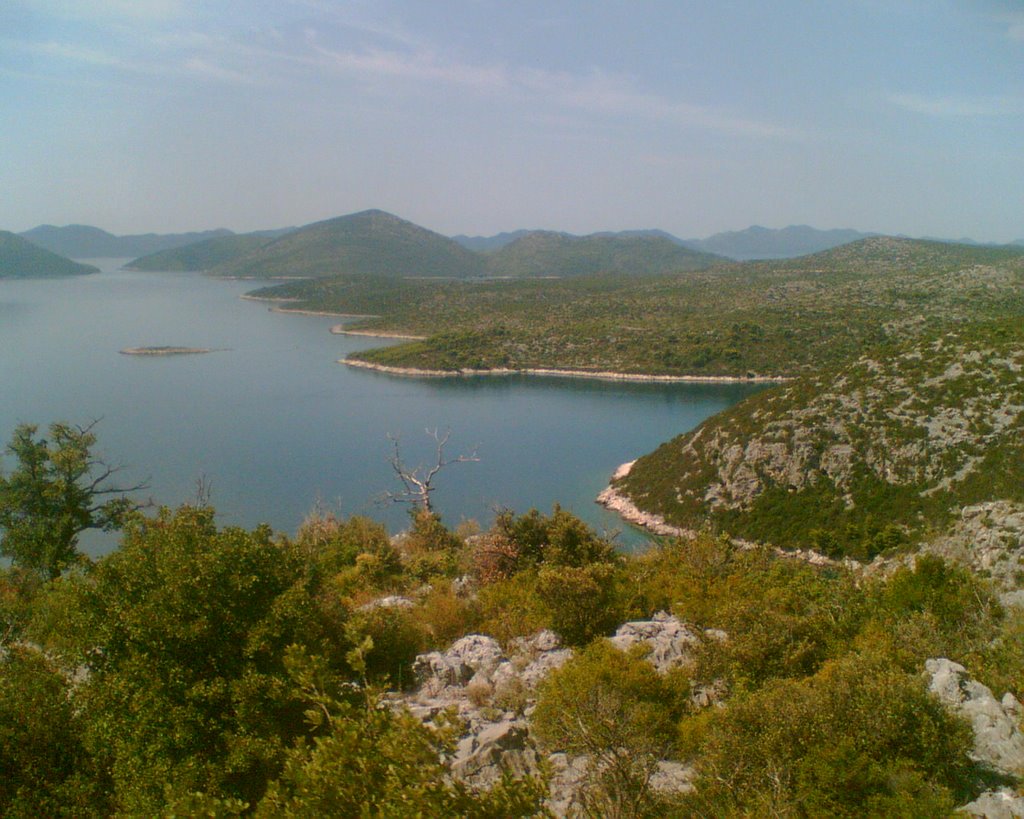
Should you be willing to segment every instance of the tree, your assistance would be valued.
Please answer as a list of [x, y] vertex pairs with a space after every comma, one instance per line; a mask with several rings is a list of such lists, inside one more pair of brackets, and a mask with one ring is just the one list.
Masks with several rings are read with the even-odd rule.
[[110, 481], [118, 469], [93, 455], [95, 421], [85, 426], [56, 423], [49, 426], [49, 439], [37, 435], [38, 426], [29, 424], [18, 425], [5, 452], [16, 459], [17, 465], [8, 475], [0, 473], [0, 554], [11, 559], [13, 563], [52, 579], [81, 559], [78, 544], [80, 534], [89, 529], [113, 530], [120, 527], [128, 514], [140, 507], [128, 498], [128, 493], [144, 488], [143, 484], [120, 488]]
[[430, 514], [434, 512], [431, 502], [431, 494], [435, 489], [433, 480], [442, 469], [454, 463], [475, 462], [480, 461], [475, 449], [467, 455], [460, 455], [454, 458], [445, 458], [444, 449], [448, 442], [451, 433], [450, 429], [441, 434], [437, 428], [425, 432], [435, 441], [436, 447], [434, 464], [428, 469], [422, 465], [410, 469], [402, 460], [397, 436], [388, 436], [393, 446], [393, 454], [389, 460], [393, 469], [404, 486], [404, 491], [400, 493], [387, 493], [387, 499], [397, 503], [409, 503], [419, 505], [422, 510]]

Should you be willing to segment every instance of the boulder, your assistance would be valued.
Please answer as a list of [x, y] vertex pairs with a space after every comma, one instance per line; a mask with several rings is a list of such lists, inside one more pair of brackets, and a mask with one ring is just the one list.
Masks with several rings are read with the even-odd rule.
[[717, 630], [700, 631], [683, 623], [677, 618], [663, 611], [655, 614], [651, 620], [628, 622], [619, 627], [614, 636], [608, 639], [617, 648], [625, 652], [637, 645], [644, 644], [651, 648], [646, 658], [659, 673], [665, 673], [674, 668], [685, 664], [692, 658], [694, 649], [706, 639], [725, 640], [725, 633]]
[[967, 718], [971, 723], [975, 740], [971, 755], [973, 759], [1001, 774], [1017, 776], [1024, 770], [1024, 736], [1018, 727], [1022, 711], [1021, 705], [1012, 694], [1007, 693], [1001, 702], [995, 699], [990, 689], [971, 678], [963, 666], [945, 658], [926, 660], [926, 672], [930, 676], [929, 687], [948, 707]]

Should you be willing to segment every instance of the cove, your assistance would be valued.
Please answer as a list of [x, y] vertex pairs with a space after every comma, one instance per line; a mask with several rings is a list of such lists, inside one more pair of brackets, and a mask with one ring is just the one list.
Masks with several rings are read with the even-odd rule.
[[[486, 526], [498, 508], [549, 510], [556, 501], [600, 530], [624, 530], [620, 540], [628, 547], [644, 537], [593, 501], [617, 466], [646, 452], [755, 391], [758, 385], [630, 383], [521, 376], [437, 379], [401, 378], [335, 363], [349, 353], [388, 341], [329, 333], [338, 318], [274, 313], [267, 304], [238, 298], [256, 286], [253, 282], [217, 280], [189, 273], [138, 273], [120, 269], [121, 260], [100, 260], [101, 274], [65, 280], [0, 280], [0, 435], [6, 443], [17, 423], [88, 422], [98, 418], [99, 453], [108, 461], [124, 465], [123, 482], [149, 481], [145, 496], [170, 507], [195, 498], [200, 479], [208, 488], [221, 523], [251, 527], [263, 522], [291, 534], [315, 505], [340, 515], [364, 514], [382, 521], [394, 532], [406, 526], [406, 507], [379, 502], [383, 494], [400, 488], [388, 462], [391, 436], [398, 436], [404, 462], [430, 464], [434, 451], [424, 429], [452, 429], [448, 452], [452, 456], [477, 448], [480, 462], [453, 465], [438, 476], [434, 503], [450, 526], [471, 518]], [[213, 350], [205, 355], [121, 356], [121, 349], [165, 346]], [[94, 555], [111, 548], [112, 538], [91, 537], [82, 545]]]

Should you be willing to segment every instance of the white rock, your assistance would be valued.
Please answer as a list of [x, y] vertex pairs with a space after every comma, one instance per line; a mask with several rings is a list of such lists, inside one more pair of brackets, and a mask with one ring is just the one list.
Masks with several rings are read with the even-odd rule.
[[968, 719], [976, 737], [971, 757], [1003, 774], [1018, 775], [1024, 770], [1024, 736], [1018, 728], [1021, 705], [1012, 695], [1006, 695], [1001, 703], [994, 698], [990, 689], [971, 678], [963, 666], [944, 658], [926, 660], [925, 668], [930, 677], [929, 688], [948, 706]]

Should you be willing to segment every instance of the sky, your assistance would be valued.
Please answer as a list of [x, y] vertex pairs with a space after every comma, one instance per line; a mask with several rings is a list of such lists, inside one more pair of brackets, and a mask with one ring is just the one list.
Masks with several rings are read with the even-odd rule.
[[996, 242], [1024, 239], [1024, 0], [576, 0], [403, 0], [1, 0], [0, 5], [0, 229], [22, 231], [42, 223], [95, 225], [117, 234], [226, 228], [242, 231], [295, 225], [379, 207], [444, 234], [485, 235], [527, 227], [574, 232], [658, 228], [689, 239], [758, 224], [772, 228], [793, 224]]

